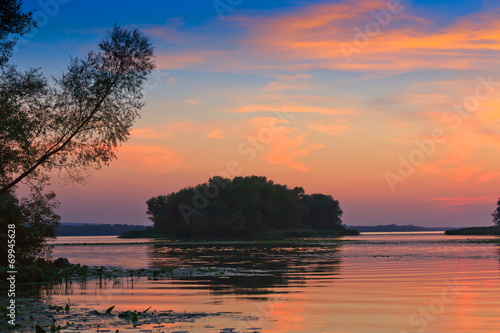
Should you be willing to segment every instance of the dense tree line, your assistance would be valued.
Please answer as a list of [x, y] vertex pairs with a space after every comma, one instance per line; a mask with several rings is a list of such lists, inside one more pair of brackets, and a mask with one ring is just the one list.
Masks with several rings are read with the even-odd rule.
[[149, 219], [153, 221], [155, 230], [164, 234], [177, 237], [198, 238], [236, 237], [241, 238], [256, 237], [265, 230], [311, 229], [324, 230], [345, 230], [341, 222], [342, 211], [338, 203], [331, 195], [317, 194], [307, 195], [301, 187], [290, 188], [285, 185], [277, 184], [265, 177], [251, 176], [247, 177], [237, 177], [232, 180], [220, 177], [213, 177], [206, 183], [200, 184], [194, 187], [187, 187], [177, 192], [152, 198], [147, 201]]

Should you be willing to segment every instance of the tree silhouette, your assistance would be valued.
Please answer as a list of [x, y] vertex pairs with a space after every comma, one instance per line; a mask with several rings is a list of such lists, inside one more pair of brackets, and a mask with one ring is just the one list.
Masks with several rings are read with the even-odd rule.
[[[21, 73], [15, 67], [9, 64], [1, 67], [0, 82], [0, 233], [6, 233], [10, 224], [16, 227], [16, 257], [21, 261], [33, 262], [37, 258], [45, 256], [45, 240], [54, 236], [60, 219], [54, 211], [57, 204], [54, 193], [43, 194], [42, 189], [47, 183], [51, 171], [59, 171], [59, 176], [76, 181], [82, 181], [91, 169], [97, 169], [114, 159], [117, 147], [128, 139], [129, 132], [142, 106], [142, 88], [153, 68], [153, 48], [148, 38], [137, 30], [124, 29], [115, 25], [104, 40], [99, 44], [99, 52], [90, 51], [83, 59], [72, 58], [68, 70], [52, 86], [37, 68]], [[21, 181], [31, 188], [31, 197], [18, 200], [13, 190]], [[1, 22], [2, 29], [0, 44], [5, 42], [4, 51], [12, 46], [4, 32], [9, 23], [2, 11]], [[30, 15], [18, 19], [18, 24], [31, 24]], [[2, 256], [2, 264], [7, 256]], [[11, 2], [2, 2], [2, 6]]]
[[22, 0], [2, 0], [0, 3], [0, 67], [6, 64], [12, 54], [12, 51], [17, 42], [16, 34], [20, 36], [26, 34], [31, 28], [36, 27], [36, 23], [32, 18], [32, 13], [25, 13], [21, 12]]
[[182, 189], [178, 192], [152, 198], [147, 201], [148, 212], [157, 232], [177, 237], [200, 238], [215, 238], [224, 237], [253, 238], [267, 230], [292, 230], [303, 229], [341, 231], [345, 230], [341, 220], [342, 212], [338, 202], [329, 195], [318, 194], [306, 195], [303, 189], [299, 187], [292, 188], [269, 181], [265, 177], [249, 176], [247, 177], [237, 177], [232, 180], [216, 177], [212, 178], [206, 183]]
[[497, 207], [493, 213], [492, 212], [493, 219], [493, 223], [494, 221], [495, 225], [500, 227], [500, 197], [497, 203]]
[[47, 172], [56, 169], [61, 175], [76, 181], [82, 181], [90, 168], [99, 168], [114, 159], [117, 146], [127, 140], [129, 132], [142, 106], [142, 87], [154, 67], [152, 59], [153, 49], [148, 38], [136, 30], [129, 30], [115, 26], [100, 44], [98, 52], [90, 51], [84, 59], [73, 58], [67, 72], [57, 79], [54, 87], [49, 86], [46, 80], [38, 70], [31, 70], [21, 74], [13, 67], [4, 68], [0, 82], [0, 155], [1, 159], [0, 174], [0, 195], [8, 191], [23, 180], [33, 181], [47, 179]]

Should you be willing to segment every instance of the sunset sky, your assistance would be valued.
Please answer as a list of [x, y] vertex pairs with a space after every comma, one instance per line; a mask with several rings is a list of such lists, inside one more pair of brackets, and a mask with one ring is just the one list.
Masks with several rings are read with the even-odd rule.
[[59, 212], [64, 222], [147, 224], [146, 199], [205, 181], [214, 174], [226, 171], [229, 162], [238, 176], [262, 175], [279, 183], [303, 187], [306, 192], [332, 194], [344, 210], [343, 222], [349, 225], [412, 224], [427, 226], [491, 225], [491, 215], [500, 191], [500, 3], [494, 0], [416, 1], [389, 2], [377, 0], [342, 1], [246, 0], [121, 1], [25, 0], [24, 11], [35, 11], [40, 27], [21, 40], [11, 62], [20, 68], [41, 67], [46, 75], [59, 76], [68, 66], [70, 56], [81, 56], [94, 48], [113, 24], [137, 28], [150, 36], [155, 47], [157, 69], [146, 87], [145, 105], [127, 143], [119, 149], [118, 160], [94, 175], [83, 185], [63, 185], [54, 180], [52, 186], [61, 202]]

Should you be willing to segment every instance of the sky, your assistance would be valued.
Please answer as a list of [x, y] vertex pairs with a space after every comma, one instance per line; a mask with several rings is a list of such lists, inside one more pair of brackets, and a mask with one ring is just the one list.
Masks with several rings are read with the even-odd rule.
[[113, 24], [139, 29], [150, 37], [155, 48], [157, 68], [145, 87], [145, 104], [128, 140], [117, 152], [118, 159], [91, 176], [85, 184], [66, 184], [53, 180], [51, 186], [61, 203], [58, 212], [64, 222], [150, 224], [146, 212], [148, 199], [207, 181], [213, 175], [235, 176], [262, 175], [278, 183], [303, 187], [306, 192], [330, 194], [339, 201], [344, 212], [343, 221], [349, 225], [408, 224], [432, 227], [490, 225], [492, 212], [500, 195], [500, 4], [494, 0], [407, 1], [356, 0], [352, 1], [260, 0], [107, 1], [85, 0], [25, 1], [23, 9], [34, 12], [40, 26], [20, 40], [11, 61], [21, 69], [40, 66], [45, 75], [58, 77], [68, 67], [71, 56], [82, 56], [94, 49]]

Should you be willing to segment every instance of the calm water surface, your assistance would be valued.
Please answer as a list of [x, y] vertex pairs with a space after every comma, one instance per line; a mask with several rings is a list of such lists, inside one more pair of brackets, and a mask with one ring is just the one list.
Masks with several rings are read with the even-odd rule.
[[[82, 306], [102, 309], [115, 304], [117, 310], [145, 309], [152, 305], [155, 310], [222, 312], [240, 312], [253, 320], [223, 323], [242, 332], [252, 332], [247, 328], [258, 328], [262, 332], [500, 332], [500, 244], [471, 243], [466, 240], [486, 240], [494, 237], [445, 236], [441, 233], [369, 233], [354, 237], [345, 237], [334, 243], [321, 240], [305, 240], [295, 244], [219, 244], [197, 245], [117, 244], [125, 241], [112, 237], [62, 237], [55, 242], [54, 257], [65, 256], [73, 263], [97, 266], [104, 265], [131, 268], [189, 267], [208, 267], [254, 269], [265, 273], [241, 276], [198, 277], [194, 276], [154, 281], [143, 278], [133, 281], [125, 279], [118, 284], [109, 283], [101, 289], [95, 282], [54, 289], [54, 301], [63, 303], [68, 299]], [[58, 245], [58, 243], [107, 243], [102, 245]], [[215, 323], [206, 321], [207, 333]]]

